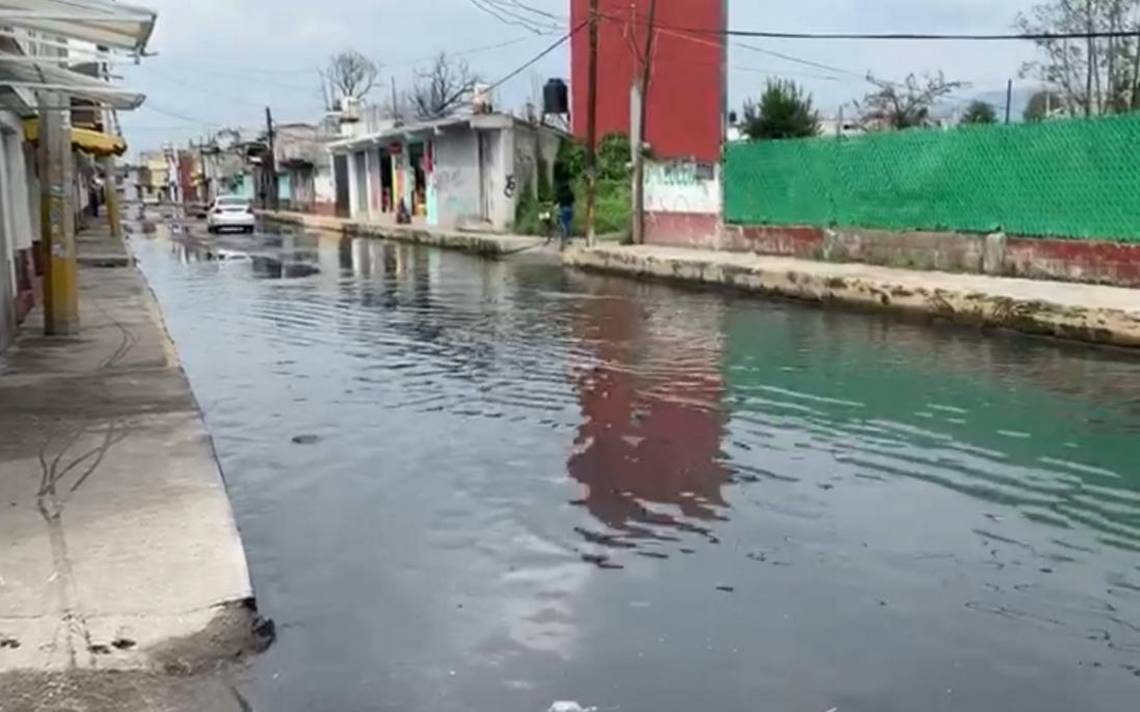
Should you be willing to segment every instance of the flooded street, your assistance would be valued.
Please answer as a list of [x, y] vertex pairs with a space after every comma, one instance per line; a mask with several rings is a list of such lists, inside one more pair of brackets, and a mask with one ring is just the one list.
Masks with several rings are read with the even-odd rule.
[[213, 433], [248, 555], [260, 608], [277, 622], [278, 642], [249, 671], [256, 709], [543, 712], [557, 699], [626, 712], [1105, 710], [1133, 709], [1140, 690], [1140, 359], [1125, 353], [866, 315], [578, 273], [526, 254], [500, 262], [379, 241], [271, 234], [173, 239], [163, 229], [131, 239]]

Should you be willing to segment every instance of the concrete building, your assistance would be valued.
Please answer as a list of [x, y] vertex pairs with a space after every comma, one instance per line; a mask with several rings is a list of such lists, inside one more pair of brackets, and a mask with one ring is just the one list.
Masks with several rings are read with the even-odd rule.
[[[671, 0], [657, 3], [655, 22], [659, 27], [654, 39], [651, 81], [646, 100], [646, 139], [657, 157], [712, 162], [720, 160], [726, 113], [725, 37], [709, 31], [726, 26], [726, 0]], [[597, 137], [616, 132], [630, 135], [630, 95], [633, 84], [641, 78], [640, 54], [644, 52], [649, 0], [598, 0], [600, 15], [598, 46]], [[585, 139], [587, 119], [589, 32], [576, 32], [571, 40], [572, 120], [574, 136]], [[571, 0], [571, 28], [588, 21], [590, 0]], [[673, 28], [698, 28], [705, 31], [687, 31]]]
[[331, 144], [337, 200], [347, 204], [349, 216], [358, 220], [395, 221], [402, 207], [414, 222], [445, 228], [463, 228], [509, 231], [513, 226], [519, 198], [525, 189], [537, 194], [540, 174], [550, 181], [553, 177], [553, 164], [564, 133], [505, 114], [486, 113], [450, 117], [439, 120], [398, 126], [394, 124], [364, 126], [356, 135]]
[[[726, 26], [726, 0], [673, 0], [657, 3], [651, 79], [645, 99], [646, 111], [645, 140], [654, 159], [645, 171], [645, 241], [675, 243], [696, 240], [707, 234], [715, 234], [720, 225], [720, 157], [727, 126], [726, 89], [726, 46], [724, 36], [706, 31], [689, 31], [676, 28], [716, 29]], [[599, 140], [608, 133], [631, 133], [631, 88], [641, 80], [649, 0], [599, 0], [600, 23], [598, 48], [597, 133]], [[571, 44], [573, 134], [582, 140], [586, 137], [589, 44], [587, 31], [574, 34]], [[589, 0], [571, 0], [571, 26], [588, 21]]]
[[276, 129], [275, 144], [275, 160], [278, 177], [278, 201], [282, 209], [326, 215], [334, 215], [336, 211], [336, 200], [332, 153], [328, 146], [341, 137], [335, 119], [316, 125], [300, 123], [279, 125]]

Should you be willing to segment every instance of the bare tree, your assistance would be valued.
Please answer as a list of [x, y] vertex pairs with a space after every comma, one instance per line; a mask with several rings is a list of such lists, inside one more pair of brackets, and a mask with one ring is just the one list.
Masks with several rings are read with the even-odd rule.
[[464, 60], [454, 61], [448, 58], [446, 53], [441, 52], [426, 71], [417, 71], [416, 78], [410, 100], [418, 118], [426, 120], [445, 117], [452, 114], [464, 103], [464, 99], [472, 90], [478, 81], [478, 77]]
[[349, 49], [331, 56], [325, 69], [320, 71], [322, 92], [327, 110], [339, 109], [341, 101], [347, 98], [360, 100], [374, 87], [379, 73], [379, 68], [373, 61], [355, 50]]
[[1083, 114], [1087, 116], [1140, 109], [1140, 0], [1049, 0], [1017, 18], [1016, 27], [1024, 33], [1136, 33], [1131, 37], [1091, 37], [1081, 40], [1047, 38], [1035, 40], [1043, 58], [1023, 65], [1020, 76], [1038, 78], [1054, 88], [1062, 101], [1060, 107], [1072, 115]]
[[856, 108], [860, 111], [863, 123], [882, 128], [902, 129], [931, 125], [931, 108], [942, 98], [969, 85], [964, 82], [946, 80], [943, 72], [936, 75], [927, 75], [920, 79], [911, 73], [902, 83], [884, 81], [868, 75], [867, 80], [878, 88], [866, 96], [863, 101], [856, 103]]

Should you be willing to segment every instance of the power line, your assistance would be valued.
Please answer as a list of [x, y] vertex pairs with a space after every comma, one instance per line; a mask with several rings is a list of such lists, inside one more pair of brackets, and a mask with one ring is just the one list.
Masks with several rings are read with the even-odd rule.
[[565, 43], [590, 22], [584, 21], [575, 26], [571, 31], [560, 38], [537, 55], [488, 87], [487, 92], [492, 91], [516, 76]]
[[[489, 45], [485, 45], [455, 52], [448, 52], [447, 55], [453, 57], [465, 56], [482, 52], [495, 50], [534, 40], [542, 35], [528, 35], [506, 41]], [[431, 61], [437, 57], [438, 53], [436, 55], [428, 56], [413, 60], [408, 60], [393, 64], [384, 65], [384, 67], [391, 68], [405, 67]], [[551, 33], [543, 33], [543, 35], [548, 35]]]
[[565, 22], [567, 19], [565, 15], [557, 15], [522, 2], [519, 0], [510, 0], [511, 4], [516, 6], [525, 11], [540, 15], [559, 22]]
[[[742, 30], [727, 28], [698, 28], [655, 23], [655, 27], [670, 29], [697, 35], [764, 38], [771, 39], [804, 40], [901, 41], [1036, 41], [1076, 39], [1133, 39], [1136, 35], [1136, 31], [1094, 31], [1090, 32], [973, 34], [965, 33], [827, 33]], [[605, 19], [622, 23], [631, 22], [644, 26], [648, 25], [647, 20], [638, 16], [633, 20], [618, 16], [599, 13]]]
[[492, 6], [500, 12], [537, 28], [543, 29], [534, 31], [550, 31], [550, 29], [560, 29], [564, 26], [561, 20], [556, 24], [551, 22], [549, 13], [540, 12], [544, 17], [540, 20], [521, 13], [520, 11], [535, 13], [536, 9], [518, 2], [509, 3], [505, 0], [480, 0], [481, 3]]
[[775, 57], [799, 64], [825, 70], [831, 72], [854, 76], [866, 81], [866, 74], [862, 74], [854, 71], [825, 64], [797, 57], [739, 42], [735, 42], [735, 46], [751, 51]]
[[469, 3], [480, 10], [505, 24], [524, 28], [536, 34], [540, 34], [543, 30], [536, 26], [531, 18], [521, 16], [517, 13], [506, 9], [488, 0], [468, 0]]
[[148, 100], [143, 104], [141, 108], [150, 110], [161, 115], [205, 127], [216, 127], [221, 126], [221, 124], [203, 121], [180, 113], [162, 109], [155, 105], [152, 100]]

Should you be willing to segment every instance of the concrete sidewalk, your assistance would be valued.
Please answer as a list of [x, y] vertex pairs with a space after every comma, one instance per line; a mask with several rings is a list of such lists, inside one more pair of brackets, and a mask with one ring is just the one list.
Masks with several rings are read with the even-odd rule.
[[380, 238], [457, 250], [493, 257], [510, 255], [523, 251], [546, 249], [557, 252], [557, 243], [547, 245], [543, 238], [531, 236], [457, 231], [419, 225], [403, 225], [391, 223], [360, 221], [335, 217], [283, 211], [257, 211], [258, 215], [266, 220], [282, 224], [295, 225], [309, 229], [329, 231], [348, 236]]
[[[145, 671], [147, 675], [192, 674], [259, 647], [258, 622], [244, 552], [210, 438], [150, 294], [122, 243], [112, 239], [105, 228], [84, 233], [79, 240], [81, 332], [75, 337], [44, 337], [38, 309], [25, 324], [15, 346], [0, 359], [0, 709], [85, 709], [134, 709], [131, 689], [108, 693], [108, 707], [87, 705], [84, 691], [101, 687], [86, 676], [104, 670]], [[118, 684], [146, 690], [128, 675], [117, 675]], [[151, 691], [146, 699], [163, 699], [161, 691]]]
[[982, 325], [1110, 345], [1140, 347], [1140, 290], [1086, 284], [994, 277], [985, 275], [916, 271], [850, 263], [834, 263], [742, 253], [641, 245], [570, 249], [562, 256], [565, 264], [586, 269], [725, 286], [784, 297], [915, 313], [956, 322]]

